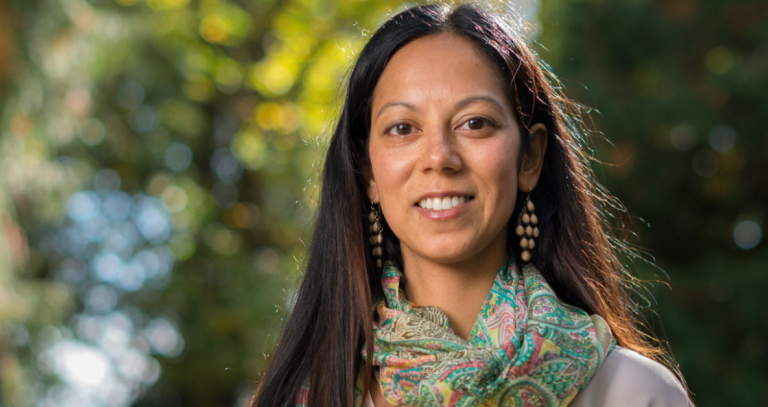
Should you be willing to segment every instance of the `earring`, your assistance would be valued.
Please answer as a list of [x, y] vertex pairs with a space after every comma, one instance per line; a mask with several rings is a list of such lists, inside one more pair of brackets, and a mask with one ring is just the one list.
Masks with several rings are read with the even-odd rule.
[[382, 259], [381, 259], [383, 252], [382, 246], [383, 238], [382, 234], [383, 230], [380, 217], [375, 205], [371, 202], [371, 210], [368, 217], [370, 223], [369, 232], [370, 235], [369, 242], [372, 247], [372, 254], [376, 260], [376, 265], [378, 268], [382, 268]]
[[539, 237], [538, 218], [533, 212], [535, 208], [530, 199], [530, 191], [522, 207], [516, 229], [517, 236], [521, 237], [520, 246], [522, 248], [521, 259], [526, 262], [530, 261], [531, 257], [531, 252], [528, 250], [533, 250], [536, 245], [535, 239]]

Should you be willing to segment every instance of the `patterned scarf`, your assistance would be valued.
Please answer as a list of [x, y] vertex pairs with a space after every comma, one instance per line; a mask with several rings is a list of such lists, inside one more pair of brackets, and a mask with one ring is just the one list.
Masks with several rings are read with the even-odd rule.
[[[378, 320], [374, 327], [374, 366], [379, 366], [379, 382], [384, 396], [390, 404], [415, 407], [526, 406], [566, 406], [585, 388], [615, 344], [609, 328], [602, 318], [561, 302], [536, 268], [529, 263], [520, 273], [512, 260], [508, 259], [499, 271], [489, 295], [467, 340], [462, 339], [451, 330], [446, 314], [436, 306], [419, 307], [405, 298], [401, 289], [403, 275], [390, 261], [385, 264], [382, 280], [385, 298], [376, 304]], [[360, 406], [363, 394], [358, 387], [355, 392]]]

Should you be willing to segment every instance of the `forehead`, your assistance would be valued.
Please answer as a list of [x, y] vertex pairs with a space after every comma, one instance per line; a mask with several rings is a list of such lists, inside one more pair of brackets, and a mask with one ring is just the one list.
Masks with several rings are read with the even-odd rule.
[[373, 95], [374, 115], [377, 106], [395, 99], [406, 99], [414, 103], [438, 100], [449, 102], [484, 93], [498, 97], [502, 101], [506, 102], [498, 68], [491, 63], [490, 59], [472, 40], [453, 34], [442, 33], [417, 39], [405, 45], [392, 56], [380, 78]]

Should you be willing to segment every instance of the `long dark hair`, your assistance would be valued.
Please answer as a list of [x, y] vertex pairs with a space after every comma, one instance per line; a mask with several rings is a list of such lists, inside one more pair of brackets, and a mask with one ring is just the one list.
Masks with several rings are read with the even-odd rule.
[[[470, 39], [485, 53], [498, 69], [522, 130], [521, 154], [525, 153], [533, 136], [527, 129], [538, 122], [545, 125], [549, 139], [540, 180], [531, 197], [541, 224], [540, 243], [532, 260], [561, 299], [590, 313], [599, 314], [607, 321], [618, 344], [663, 362], [671, 362], [652, 336], [642, 333], [638, 326], [639, 311], [629, 295], [638, 284], [621, 261], [624, 254], [633, 254], [632, 250], [620, 239], [613, 237], [608, 214], [622, 209], [621, 204], [595, 181], [584, 146], [584, 134], [574, 104], [561, 94], [556, 80], [526, 45], [515, 28], [496, 15], [474, 4], [451, 6], [430, 4], [410, 8], [390, 18], [371, 38], [361, 52], [349, 78], [344, 104], [327, 152], [322, 178], [320, 201], [305, 273], [294, 308], [270, 365], [254, 397], [252, 406], [267, 407], [291, 405], [303, 384], [309, 383], [308, 406], [351, 406], [354, 401], [353, 390], [362, 365], [361, 348], [372, 354], [372, 300], [381, 294], [380, 273], [375, 266], [367, 236], [369, 202], [362, 169], [369, 165], [367, 147], [374, 89], [390, 57], [402, 46], [418, 38], [439, 33], [449, 33]], [[397, 237], [385, 227], [385, 255], [401, 263]], [[364, 367], [366, 390], [372, 369], [369, 357]], [[518, 219], [519, 203], [511, 219]]]

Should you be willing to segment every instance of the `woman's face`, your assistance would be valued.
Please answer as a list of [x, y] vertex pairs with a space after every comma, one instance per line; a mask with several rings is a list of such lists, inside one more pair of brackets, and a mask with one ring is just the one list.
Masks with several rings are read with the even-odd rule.
[[439, 34], [414, 40], [397, 51], [389, 61], [375, 89], [372, 105], [369, 152], [372, 170], [369, 193], [372, 202], [380, 203], [384, 218], [400, 241], [404, 259], [415, 259], [444, 264], [466, 261], [492, 251], [505, 250], [507, 226], [515, 205], [518, 182], [518, 159], [520, 136], [514, 113], [495, 68], [470, 40], [452, 34]]

